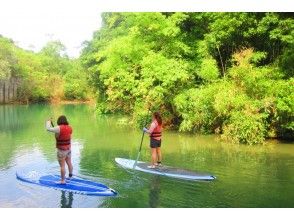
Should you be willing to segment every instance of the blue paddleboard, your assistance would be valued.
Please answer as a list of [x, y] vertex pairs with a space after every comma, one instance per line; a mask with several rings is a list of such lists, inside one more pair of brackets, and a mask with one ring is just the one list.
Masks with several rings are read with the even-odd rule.
[[138, 162], [134, 168], [135, 160], [128, 159], [122, 158], [115, 158], [116, 163], [120, 165], [120, 166], [124, 168], [131, 169], [148, 173], [153, 174], [165, 176], [175, 178], [187, 180], [195, 180], [193, 181], [202, 180], [208, 181], [210, 180], [214, 180], [216, 177], [211, 174], [207, 173], [198, 172], [181, 169], [168, 166], [158, 166], [154, 169], [147, 167], [151, 164], [140, 161], [136, 161]]
[[39, 175], [36, 171], [30, 171], [32, 172], [25, 173], [21, 173], [17, 172], [16, 175], [17, 179], [26, 182], [55, 189], [72, 192], [74, 193], [95, 196], [116, 196], [117, 192], [103, 184], [84, 179], [76, 177], [73, 177], [69, 179], [66, 179], [66, 184], [62, 184], [58, 183], [60, 180], [60, 176], [58, 175], [42, 175], [44, 176]]

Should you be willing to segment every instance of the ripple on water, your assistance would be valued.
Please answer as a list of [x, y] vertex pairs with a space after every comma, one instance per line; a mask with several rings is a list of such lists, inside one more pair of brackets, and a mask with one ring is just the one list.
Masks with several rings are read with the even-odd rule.
[[[11, 108], [21, 113], [19, 118], [15, 118], [14, 122], [27, 124], [1, 136], [2, 145], [1, 150], [0, 173], [0, 206], [15, 207], [139, 207], [279, 207], [293, 207], [293, 193], [294, 149], [292, 144], [273, 143], [271, 147], [259, 146], [230, 145], [214, 140], [216, 136], [187, 135], [183, 133], [165, 131], [163, 146], [164, 162], [173, 166], [213, 173], [218, 178], [210, 182], [197, 182], [185, 181], [138, 172], [129, 172], [117, 166], [114, 161], [114, 157], [136, 158], [141, 132], [129, 127], [122, 127], [114, 126], [119, 117], [94, 117], [91, 110], [85, 105], [69, 105], [61, 106], [35, 105], [27, 106], [25, 112], [22, 107], [15, 106]], [[15, 172], [19, 170], [28, 171], [34, 170], [39, 172], [60, 174], [52, 135], [45, 132], [43, 128], [44, 116], [51, 115], [53, 111], [67, 115], [74, 130], [74, 137], [72, 149], [72, 158], [75, 174], [84, 178], [103, 183], [119, 192], [118, 198], [101, 198], [65, 193], [61, 191], [22, 183], [15, 178]], [[149, 161], [150, 157], [147, 138], [145, 137], [141, 154], [142, 161]], [[5, 115], [7, 119], [16, 115]]]

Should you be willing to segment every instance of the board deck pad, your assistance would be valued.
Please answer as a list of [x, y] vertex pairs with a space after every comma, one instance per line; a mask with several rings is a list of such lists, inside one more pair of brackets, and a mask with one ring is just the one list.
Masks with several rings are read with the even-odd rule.
[[212, 180], [216, 179], [216, 177], [208, 173], [193, 171], [186, 170], [163, 165], [164, 166], [156, 166], [156, 168], [155, 169], [149, 168], [147, 167], [151, 164], [149, 163], [144, 162], [140, 161], [137, 161], [137, 163], [135, 167], [134, 166], [135, 160], [128, 159], [122, 158], [115, 158], [115, 161], [121, 166], [128, 169], [133, 169], [138, 171], [165, 176], [181, 179], [190, 180]]
[[69, 179], [66, 179], [66, 184], [62, 184], [58, 183], [60, 180], [60, 176], [51, 174], [47, 175], [42, 175], [38, 174], [35, 170], [30, 172], [25, 173], [17, 172], [16, 175], [17, 179], [21, 180], [21, 181], [30, 183], [55, 189], [72, 192], [74, 193], [95, 196], [113, 196], [118, 195], [116, 191], [100, 183], [88, 180], [82, 178], [76, 177], [75, 176]]

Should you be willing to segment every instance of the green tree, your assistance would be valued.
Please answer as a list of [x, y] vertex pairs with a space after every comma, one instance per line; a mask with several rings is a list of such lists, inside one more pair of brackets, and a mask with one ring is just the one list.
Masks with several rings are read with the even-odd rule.
[[97, 92], [97, 101], [99, 112], [113, 112], [120, 111], [130, 114], [140, 125], [147, 113], [147, 109], [159, 110], [163, 113], [165, 120], [165, 125], [171, 125], [182, 131], [189, 131], [205, 133], [220, 133], [223, 139], [248, 144], [262, 143], [267, 137], [293, 138], [293, 107], [290, 100], [293, 100], [293, 29], [294, 21], [291, 13], [103, 13], [102, 17], [103, 23], [102, 28], [94, 33], [92, 40], [86, 43], [81, 57], [81, 61], [89, 76], [89, 81]]
[[8, 78], [11, 76], [16, 76], [18, 73], [19, 75], [19, 67], [17, 58], [14, 53], [15, 47], [13, 41], [9, 39], [5, 38], [0, 35], [0, 79], [3, 78]]

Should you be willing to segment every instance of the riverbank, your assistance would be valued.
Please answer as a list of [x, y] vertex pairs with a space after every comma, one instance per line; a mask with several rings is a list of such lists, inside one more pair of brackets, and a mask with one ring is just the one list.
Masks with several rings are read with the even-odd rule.
[[82, 104], [95, 105], [96, 103], [94, 99], [91, 99], [87, 100], [61, 100], [57, 101], [55, 100], [51, 100], [49, 104], [56, 105], [71, 104]]
[[21, 101], [13, 101], [5, 103], [1, 103], [0, 106], [3, 105], [23, 105], [38, 104], [45, 103], [43, 104], [55, 105], [59, 105], [74, 104], [78, 105], [79, 104], [83, 104], [94, 105], [96, 104], [95, 99], [91, 99], [87, 100], [54, 100], [39, 102]]
[[[91, 106], [93, 111], [97, 114], [100, 115], [94, 110], [97, 110], [96, 106], [97, 104], [94, 98], [86, 100], [59, 100], [55, 99], [48, 102], [22, 102], [18, 101], [6, 103], [4, 104], [0, 104], [0, 106], [11, 106], [16, 105], [14, 106], [22, 105], [26, 106], [33, 105], [37, 105], [39, 104], [51, 106], [74, 105], [86, 105]], [[123, 116], [117, 120], [116, 124], [119, 126], [127, 126], [131, 125], [140, 128], [141, 126], [137, 124], [135, 120], [131, 115], [127, 115], [123, 113], [120, 114], [116, 113], [111, 113], [109, 114], [105, 114], [109, 116], [119, 115]], [[288, 143], [294, 143], [294, 141], [293, 137], [285, 138], [273, 137], [269, 137], [271, 138], [265, 138], [264, 142], [260, 144], [254, 144], [254, 146], [267, 145], [270, 143], [274, 142], [290, 144]], [[205, 134], [201, 134], [201, 132], [195, 132], [179, 131], [178, 128], [173, 127], [171, 124], [165, 124], [164, 127], [165, 131], [174, 132], [178, 133], [180, 135], [191, 135], [195, 137], [205, 135]], [[220, 143], [224, 143], [234, 145], [243, 145], [245, 146], [249, 144], [239, 143], [233, 142], [222, 137], [222, 134], [206, 134], [207, 135], [215, 135]]]

